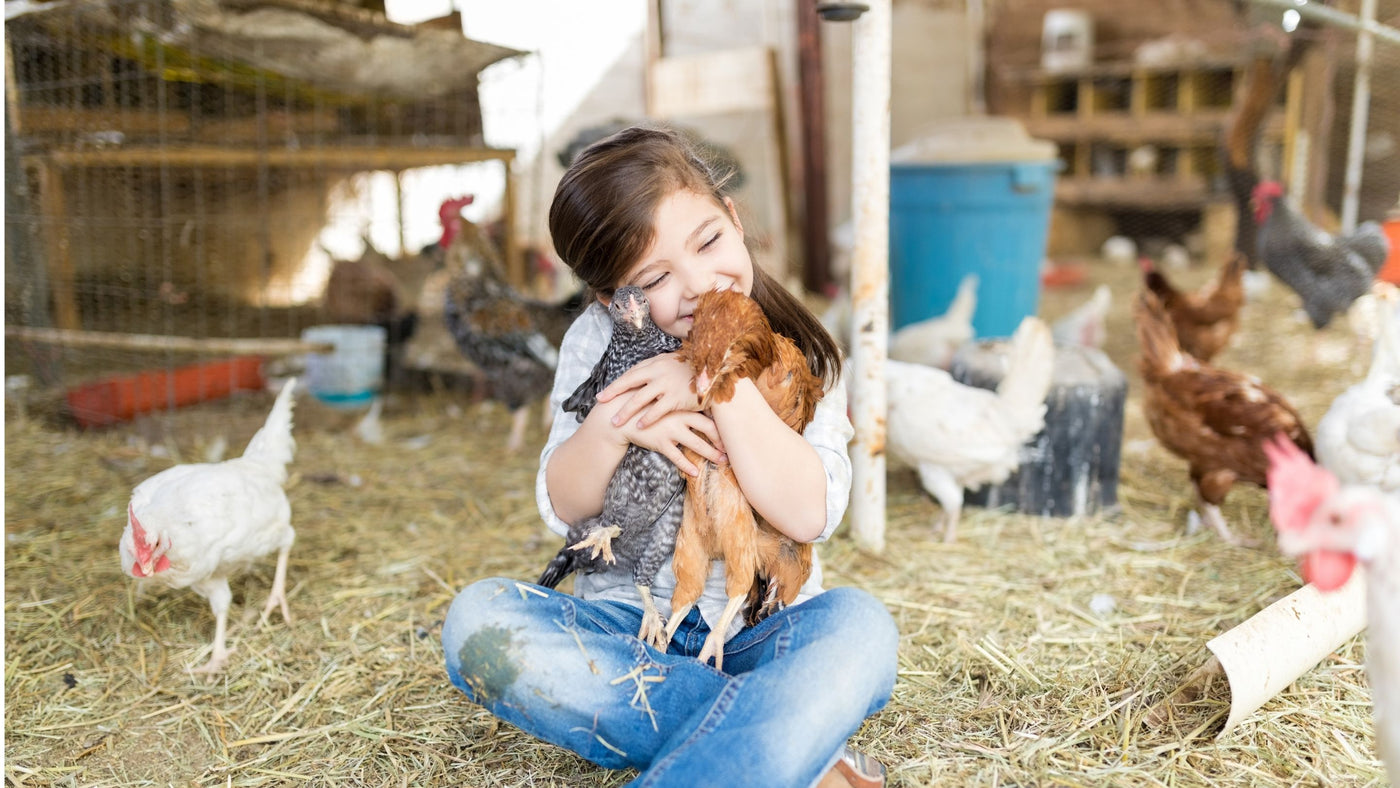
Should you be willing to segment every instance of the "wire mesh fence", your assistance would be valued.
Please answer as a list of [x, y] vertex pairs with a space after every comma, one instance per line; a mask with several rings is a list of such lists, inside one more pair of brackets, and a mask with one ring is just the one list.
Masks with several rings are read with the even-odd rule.
[[[390, 262], [413, 258], [439, 236], [438, 199], [463, 183], [462, 172], [490, 172], [505, 192], [513, 152], [485, 145], [476, 76], [485, 66], [519, 52], [462, 38], [460, 26], [398, 25], [354, 7], [297, 0], [252, 4], [199, 4], [121, 0], [7, 7], [6, 326], [101, 332], [117, 339], [109, 346], [6, 340], [7, 372], [35, 375], [47, 384], [70, 383], [114, 372], [168, 369], [200, 358], [141, 346], [130, 335], [198, 338], [287, 339], [329, 318], [320, 297], [335, 258], [386, 251]], [[487, 218], [480, 201], [474, 218]]]

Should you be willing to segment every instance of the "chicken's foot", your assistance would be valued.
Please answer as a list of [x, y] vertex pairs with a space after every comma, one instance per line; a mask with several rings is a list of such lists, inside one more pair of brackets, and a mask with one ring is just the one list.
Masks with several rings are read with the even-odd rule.
[[640, 640], [660, 650], [666, 650], [669, 644], [669, 639], [663, 640], [666, 631], [664, 623], [654, 603], [649, 587], [638, 584], [637, 588], [641, 596], [644, 610], [638, 636]]
[[693, 605], [687, 605], [682, 607], [673, 607], [672, 614], [666, 625], [664, 636], [665, 643], [663, 644], [668, 646], [673, 639], [675, 633], [683, 622], [691, 609]]
[[609, 564], [615, 563], [615, 557], [611, 547], [611, 540], [621, 534], [621, 529], [618, 525], [595, 528], [587, 537], [575, 544], [570, 546], [570, 549], [575, 550], [591, 549], [590, 558], [597, 559], [601, 553], [603, 560]]
[[272, 610], [279, 605], [285, 621], [289, 623], [291, 619], [286, 597], [286, 574], [290, 545], [280, 549], [272, 587], [260, 618], [260, 625], [266, 623]]
[[949, 543], [955, 541], [963, 498], [963, 488], [950, 472], [940, 467], [923, 462], [917, 469], [922, 487], [937, 500], [943, 510], [944, 542]]
[[524, 444], [524, 437], [529, 415], [529, 409], [526, 405], [512, 411], [512, 425], [506, 446], [507, 453], [513, 454], [521, 450]]
[[1230, 530], [1218, 506], [1203, 502], [1200, 507], [1200, 516], [1201, 520], [1212, 527], [1225, 542], [1232, 545], [1246, 547], [1259, 547], [1259, 541], [1236, 535]]
[[702, 664], [706, 662], [713, 656], [716, 670], [722, 670], [723, 652], [725, 641], [725, 637], [731, 622], [747, 599], [747, 592], [730, 598], [716, 625], [707, 637], [698, 658]]
[[205, 664], [197, 668], [193, 668], [191, 672], [201, 674], [214, 674], [223, 670], [233, 650], [226, 646], [226, 637], [228, 608], [231, 601], [231, 593], [226, 580], [210, 580], [207, 596], [216, 619], [216, 630], [210, 658]]

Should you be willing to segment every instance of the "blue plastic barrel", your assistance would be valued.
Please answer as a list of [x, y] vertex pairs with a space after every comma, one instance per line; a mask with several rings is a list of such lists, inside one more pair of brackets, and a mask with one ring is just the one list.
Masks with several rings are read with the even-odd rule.
[[[891, 166], [890, 199], [890, 298], [892, 330], [946, 312], [964, 275], [973, 272], [980, 278], [973, 328], [978, 338], [1010, 336], [1024, 317], [1037, 313], [1040, 288], [1040, 272], [1045, 252], [1058, 160], [1053, 157], [1053, 146], [1023, 137], [1016, 154], [1025, 158], [995, 159], [1009, 147], [994, 144], [983, 161], [976, 150], [967, 155], [949, 155], [950, 161], [929, 161], [927, 154], [916, 161], [895, 161]], [[937, 148], [947, 156], [948, 147]]]

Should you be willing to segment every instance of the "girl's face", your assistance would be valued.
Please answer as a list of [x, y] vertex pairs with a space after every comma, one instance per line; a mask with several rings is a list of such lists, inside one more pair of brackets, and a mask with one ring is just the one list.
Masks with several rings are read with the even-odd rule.
[[654, 219], [655, 240], [617, 285], [641, 286], [650, 303], [652, 320], [664, 331], [677, 338], [686, 338], [693, 324], [692, 312], [700, 295], [710, 290], [735, 289], [751, 295], [754, 275], [752, 258], [744, 244], [743, 230], [730, 199], [721, 208], [712, 198], [682, 189], [671, 194], [658, 205]]

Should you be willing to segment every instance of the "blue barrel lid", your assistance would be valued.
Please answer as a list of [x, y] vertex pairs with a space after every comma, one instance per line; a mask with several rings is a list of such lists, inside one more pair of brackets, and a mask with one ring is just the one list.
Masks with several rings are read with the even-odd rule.
[[997, 116], [973, 116], [939, 121], [923, 128], [915, 139], [893, 150], [890, 157], [891, 165], [948, 164], [972, 164], [1002, 162], [1048, 162], [1057, 159], [1057, 147], [1053, 142], [1031, 138], [1020, 121], [1014, 118]]

